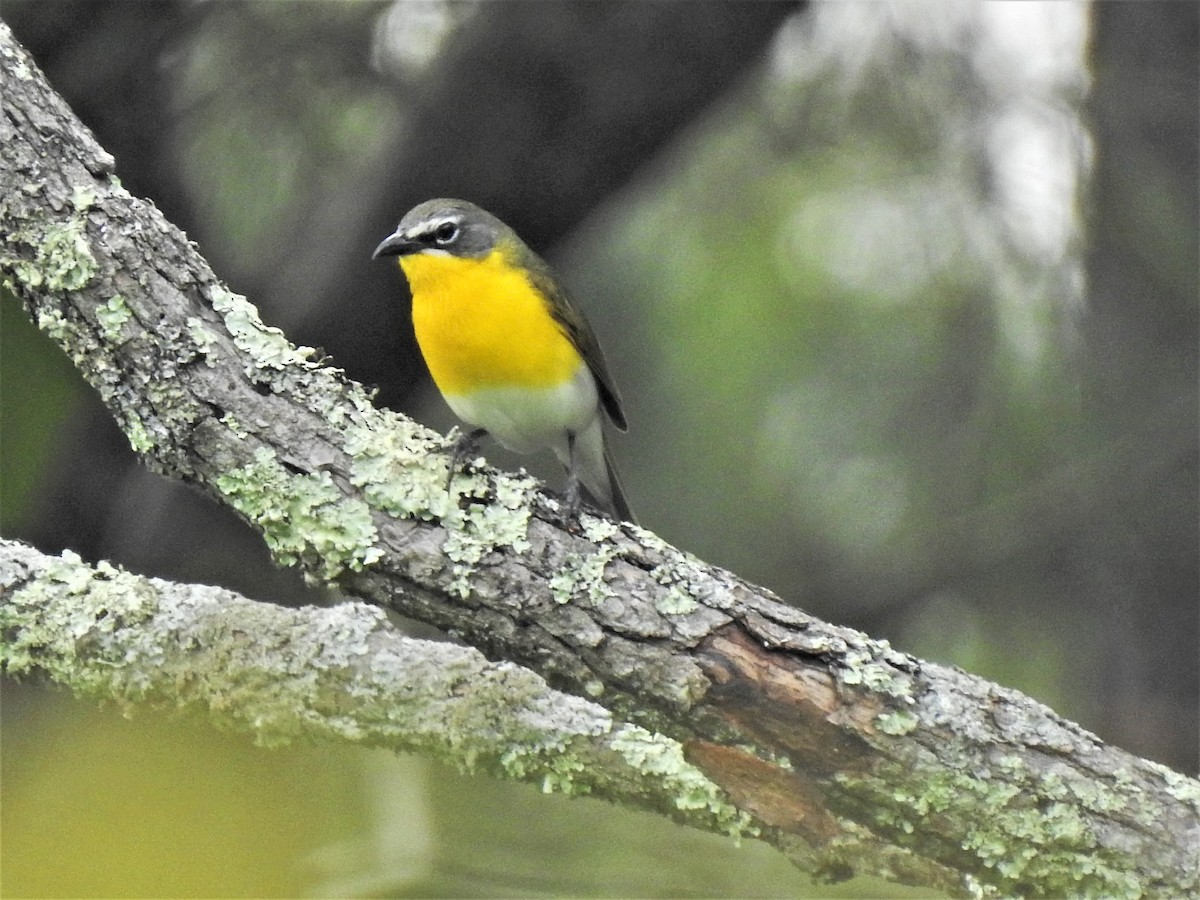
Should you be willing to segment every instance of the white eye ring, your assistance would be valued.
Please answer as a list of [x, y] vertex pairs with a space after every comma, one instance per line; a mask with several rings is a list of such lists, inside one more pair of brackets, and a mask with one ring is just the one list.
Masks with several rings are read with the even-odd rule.
[[440, 224], [434, 229], [433, 236], [436, 243], [444, 246], [452, 243], [458, 238], [460, 231], [459, 227], [456, 222], [448, 221]]

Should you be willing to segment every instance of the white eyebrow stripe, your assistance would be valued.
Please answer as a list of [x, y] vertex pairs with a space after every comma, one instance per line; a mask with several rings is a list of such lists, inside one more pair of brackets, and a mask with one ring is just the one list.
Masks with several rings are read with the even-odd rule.
[[428, 219], [420, 222], [403, 231], [403, 237], [411, 240], [432, 237], [435, 231], [444, 224], [452, 224], [461, 228], [461, 216], [452, 215], [436, 219]]

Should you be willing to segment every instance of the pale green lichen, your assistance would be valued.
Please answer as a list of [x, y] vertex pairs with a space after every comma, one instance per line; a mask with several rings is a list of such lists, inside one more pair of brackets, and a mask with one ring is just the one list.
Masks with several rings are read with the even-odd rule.
[[244, 439], [250, 434], [235, 416], [231, 412], [226, 412], [219, 420], [233, 435], [239, 439]]
[[878, 730], [889, 735], [898, 736], [907, 734], [915, 730], [919, 724], [919, 718], [908, 710], [887, 710], [876, 717], [875, 722]]
[[[121, 425], [135, 450], [144, 451], [153, 448], [172, 451], [177, 447], [179, 435], [187, 433], [201, 414], [191, 394], [175, 379], [154, 379], [146, 383], [144, 397], [133, 397], [131, 403], [118, 401], [116, 411]], [[185, 472], [190, 471], [191, 463], [186, 457], [177, 456], [174, 463], [178, 470]], [[102, 360], [104, 366], [108, 361]]]
[[221, 287], [212, 287], [210, 291], [210, 297], [214, 310], [221, 314], [236, 346], [251, 357], [258, 367], [281, 370], [289, 366], [296, 365], [312, 369], [320, 366], [310, 358], [316, 351], [310, 347], [294, 347], [280, 329], [263, 323], [256, 308], [243, 296], [229, 291]]
[[685, 590], [678, 585], [672, 585], [666, 593], [658, 595], [655, 599], [655, 607], [657, 611], [665, 615], [685, 615], [697, 609], [699, 605]]
[[965, 824], [962, 847], [998, 876], [991, 882], [1003, 892], [1021, 892], [1036, 884], [1040, 894], [1139, 897], [1144, 887], [1134, 872], [1133, 861], [1101, 846], [1077, 807], [1072, 802], [1035, 803], [1040, 781], [1026, 788], [1020, 782], [976, 777], [961, 771], [909, 767], [881, 773], [876, 778], [837, 774], [835, 781], [873, 810], [875, 824], [906, 834], [912, 833], [915, 819], [933, 817], [957, 819]]
[[650, 573], [650, 577], [668, 590], [657, 595], [654, 602], [656, 610], [664, 615], [685, 615], [696, 610], [699, 606], [696, 596], [708, 580], [699, 560], [692, 556], [667, 547], [669, 561], [657, 566]]
[[[44, 306], [37, 311], [37, 326], [63, 347], [70, 355], [73, 362], [99, 391], [116, 416], [134, 452], [145, 454], [172, 441], [172, 430], [185, 427], [193, 420], [193, 406], [185, 390], [177, 382], [150, 380], [144, 386], [145, 397], [140, 397], [123, 384], [123, 375], [114, 364], [114, 359], [106, 350], [91, 329], [83, 328], [52, 307]], [[106, 302], [96, 307], [96, 316], [104, 342], [119, 343], [121, 329], [133, 316], [123, 296], [115, 295]]]
[[608, 563], [618, 555], [618, 549], [611, 543], [611, 539], [620, 532], [619, 527], [609, 520], [585, 514], [579, 518], [582, 535], [599, 547], [596, 551], [583, 554], [569, 554], [559, 569], [551, 578], [549, 584], [553, 600], [560, 605], [581, 597], [594, 606], [613, 596], [615, 591], [603, 580]]
[[635, 725], [626, 724], [620, 727], [610, 739], [610, 744], [635, 771], [658, 780], [674, 798], [675, 808], [685, 811], [703, 810], [718, 827], [731, 837], [755, 836], [760, 833], [750, 816], [729, 801], [722, 790], [697, 768], [685, 760], [682, 745], [677, 741]]
[[11, 70], [15, 77], [20, 80], [25, 81], [33, 80], [34, 76], [26, 61], [22, 57]]
[[1191, 806], [1196, 813], [1200, 814], [1200, 781], [1186, 776], [1154, 761], [1147, 761], [1150, 768], [1162, 777], [1168, 794], [1178, 800]]
[[[330, 392], [330, 402], [319, 404], [322, 413], [330, 424], [340, 428], [345, 424], [364, 420], [379, 421], [391, 416], [400, 422], [399, 427], [431, 434], [428, 430], [408, 420], [398, 417], [386, 410], [379, 410], [372, 404], [378, 390], [373, 388], [369, 390], [356, 390], [348, 392]], [[338, 372], [333, 367], [326, 367], [329, 372]]]
[[607, 565], [617, 554], [617, 549], [611, 545], [600, 547], [596, 552], [584, 554], [568, 554], [562, 566], [551, 578], [549, 584], [552, 596], [557, 604], [565, 604], [576, 598], [584, 598], [593, 606], [614, 595], [614, 591], [603, 578]]
[[1062, 778], [1054, 773], [1049, 773], [1039, 780], [1039, 793], [1050, 800], [1061, 801], [1069, 799], [1071, 792]]
[[1127, 810], [1130, 803], [1117, 792], [1096, 781], [1078, 780], [1067, 786], [1069, 793], [1083, 808], [1104, 815]]
[[1005, 753], [998, 757], [995, 761], [996, 767], [1002, 772], [1006, 774], [1013, 775], [1026, 772], [1026, 767], [1021, 757], [1015, 754]]
[[846, 685], [855, 686], [860, 685], [869, 689], [910, 703], [914, 702], [912, 691], [912, 680], [890, 666], [879, 661], [879, 657], [889, 649], [881, 646], [876, 642], [867, 640], [863, 646], [849, 649], [841, 658], [838, 673], [839, 680]]
[[980, 882], [973, 876], [965, 873], [962, 877], [962, 884], [967, 896], [971, 900], [982, 900], [986, 897], [997, 896], [997, 892], [989, 885], [985, 885]]
[[47, 307], [41, 307], [37, 313], [37, 326], [45, 334], [57, 342], [62, 343], [70, 333], [70, 328], [65, 318], [59, 310]]
[[350, 479], [372, 506], [395, 516], [437, 520], [446, 518], [456, 501], [449, 491], [482, 488], [482, 480], [463, 474], [449, 480], [446, 468], [432, 451], [437, 448], [416, 433], [415, 429], [405, 427], [393, 417], [380, 414], [372, 424], [356, 424], [346, 428], [344, 448], [352, 459]]
[[448, 530], [443, 552], [453, 563], [451, 590], [464, 598], [470, 596], [472, 579], [479, 563], [490, 553], [504, 547], [521, 553], [529, 549], [528, 528], [531, 513], [530, 496], [537, 483], [529, 476], [499, 474], [494, 478], [495, 496], [491, 503], [470, 503], [462, 510], [456, 501], [442, 521]]
[[580, 523], [583, 536], [592, 542], [598, 544], [608, 541], [620, 533], [620, 527], [615, 523], [608, 519], [586, 514], [580, 517]]
[[259, 527], [275, 558], [284, 566], [304, 561], [310, 574], [329, 582], [348, 569], [356, 571], [380, 559], [382, 552], [375, 544], [377, 533], [367, 503], [343, 496], [328, 473], [291, 474], [268, 448], [258, 448], [252, 463], [218, 476], [216, 485], [231, 505]]
[[59, 226], [55, 226], [47, 230], [44, 240], [38, 248], [37, 264], [39, 272], [36, 283], [43, 285], [51, 291], [71, 291], [81, 289], [90, 282], [96, 272], [96, 263], [84, 234], [84, 222], [80, 219], [73, 219]]
[[[76, 666], [75, 659], [83, 647], [104, 649], [108, 636], [127, 626], [149, 620], [158, 610], [157, 594], [141, 579], [102, 561], [93, 569], [72, 551], [64, 551], [61, 557], [49, 563], [38, 580], [12, 593], [0, 607], [0, 632], [4, 642], [0, 651], [7, 671], [14, 675], [36, 668], [55, 667], [48, 674], [71, 685], [79, 692], [89, 692], [107, 687], [109, 680], [103, 666]], [[39, 612], [32, 622], [24, 611], [25, 606]], [[51, 601], [63, 595], [72, 598], [69, 603]]]
[[71, 202], [72, 206], [80, 213], [84, 213], [95, 206], [98, 196], [95, 186], [91, 184], [81, 183], [74, 186], [72, 191]]
[[114, 296], [105, 303], [97, 307], [96, 316], [105, 337], [111, 344], [119, 341], [121, 329], [132, 317], [132, 313], [124, 298], [119, 294]]
[[193, 341], [198, 352], [205, 357], [207, 365], [212, 366], [216, 364], [212, 357], [213, 351], [217, 338], [216, 334], [198, 317], [192, 316], [187, 319], [186, 324], [189, 335]]
[[587, 765], [569, 750], [566, 740], [540, 740], [532, 743], [518, 742], [512, 744], [501, 754], [499, 762], [501, 769], [507, 776], [518, 780], [527, 781], [536, 773], [541, 775], [540, 787], [543, 793], [556, 793], [571, 796], [585, 795], [591, 792], [591, 784], [583, 777], [587, 772]]
[[584, 766], [582, 762], [565, 754], [561, 754], [553, 758], [546, 772], [544, 772], [541, 787], [542, 793], [581, 794], [589, 793], [591, 789], [589, 785], [581, 783], [579, 776], [584, 770]]
[[35, 257], [31, 260], [0, 253], [0, 267], [11, 270], [15, 279], [31, 288], [54, 292], [78, 290], [90, 282], [96, 271], [96, 262], [85, 236], [85, 220], [81, 217], [73, 217], [64, 221], [46, 226], [42, 231], [15, 232], [7, 236], [6, 244], [23, 244], [33, 248]]
[[1142, 793], [1143, 789], [1127, 768], [1122, 767], [1115, 770], [1112, 774], [1112, 778], [1115, 786], [1122, 791], [1130, 791], [1138, 793]]
[[140, 454], [146, 454], [155, 448], [155, 441], [141, 420], [134, 418], [126, 418], [123, 429], [133, 451]]

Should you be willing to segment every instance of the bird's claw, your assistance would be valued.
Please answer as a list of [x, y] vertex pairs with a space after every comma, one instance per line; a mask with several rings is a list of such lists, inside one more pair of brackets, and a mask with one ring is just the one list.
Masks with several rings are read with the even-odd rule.
[[487, 434], [486, 429], [478, 428], [460, 434], [454, 444], [448, 469], [446, 489], [449, 493], [455, 474], [461, 470], [463, 462], [477, 453], [480, 439]]

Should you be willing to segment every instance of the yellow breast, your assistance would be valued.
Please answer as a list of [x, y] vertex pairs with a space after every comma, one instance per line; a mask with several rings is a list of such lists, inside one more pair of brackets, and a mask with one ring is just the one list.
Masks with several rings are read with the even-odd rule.
[[520, 269], [513, 267], [499, 248], [480, 260], [428, 253], [401, 256], [399, 260], [412, 291], [414, 332], [433, 379], [444, 395], [463, 395], [485, 388], [530, 386], [542, 388], [559, 385], [572, 379], [583, 360], [550, 313], [547, 301]]

